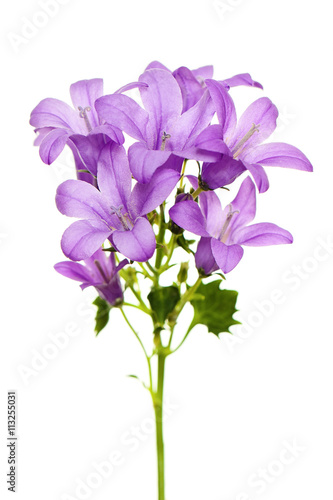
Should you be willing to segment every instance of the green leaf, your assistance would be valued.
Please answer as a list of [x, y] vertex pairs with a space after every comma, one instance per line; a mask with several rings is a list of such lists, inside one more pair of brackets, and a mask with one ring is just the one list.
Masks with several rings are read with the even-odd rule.
[[111, 308], [111, 307], [105, 300], [98, 296], [93, 303], [93, 304], [97, 306], [97, 312], [95, 318], [95, 323], [96, 321], [95, 328], [96, 336], [100, 333], [102, 329], [106, 326], [109, 320], [109, 315]]
[[152, 290], [147, 297], [150, 303], [151, 308], [155, 314], [156, 320], [163, 326], [165, 321], [167, 317], [173, 310], [177, 303], [180, 299], [180, 294], [178, 288], [175, 286], [170, 286], [168, 287], [160, 287]]
[[190, 301], [194, 309], [194, 316], [188, 331], [190, 331], [195, 325], [200, 324], [207, 326], [208, 331], [216, 335], [222, 332], [230, 332], [229, 327], [235, 324], [239, 324], [239, 322], [233, 318], [233, 314], [238, 310], [235, 307], [238, 293], [236, 291], [228, 290], [221, 290], [220, 287], [221, 279], [207, 284], [201, 283], [192, 299]]

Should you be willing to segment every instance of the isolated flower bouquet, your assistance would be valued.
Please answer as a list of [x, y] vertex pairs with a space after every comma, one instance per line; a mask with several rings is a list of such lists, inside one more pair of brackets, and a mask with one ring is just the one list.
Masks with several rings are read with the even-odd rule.
[[[139, 342], [147, 362], [148, 372], [146, 387], [151, 395], [155, 413], [158, 474], [158, 500], [165, 500], [163, 425], [163, 391], [166, 359], [180, 348], [195, 325], [202, 324], [213, 334], [218, 335], [237, 323], [234, 317], [237, 292], [221, 288], [225, 275], [234, 269], [243, 257], [244, 246], [262, 246], [292, 243], [292, 236], [287, 230], [269, 222], [252, 223], [256, 213], [256, 193], [266, 192], [270, 184], [264, 167], [277, 166], [312, 172], [312, 166], [304, 154], [294, 146], [283, 143], [264, 143], [276, 127], [278, 108], [265, 96], [253, 102], [238, 119], [230, 88], [241, 85], [263, 88], [247, 74], [241, 74], [222, 81], [213, 79], [213, 69], [210, 65], [192, 71], [184, 66], [172, 72], [158, 62], [152, 62], [136, 82], [128, 84], [112, 94], [103, 96], [103, 80], [97, 79], [80, 81], [70, 86], [73, 107], [56, 99], [43, 99], [32, 112], [30, 122], [35, 128], [41, 158], [46, 165], [53, 163], [67, 144], [74, 155], [77, 180], [66, 180], [57, 188], [56, 205], [62, 214], [79, 219], [72, 223], [64, 233], [61, 242], [62, 251], [69, 260], [56, 264], [55, 269], [63, 275], [79, 282], [82, 289], [93, 286], [97, 292], [96, 335], [106, 326], [113, 308], [119, 308], [127, 324]], [[147, 349], [140, 336], [140, 324], [136, 329], [130, 322], [126, 312], [128, 307], [134, 307], [151, 318], [151, 347]], [[181, 340], [174, 346], [173, 335], [180, 315], [188, 302], [193, 308], [193, 317]], [[232, 184], [239, 176], [244, 178], [232, 202], [225, 202]], [[149, 293], [143, 293], [142, 281], [151, 283]], [[138, 96], [135, 100], [127, 95], [128, 91]]]

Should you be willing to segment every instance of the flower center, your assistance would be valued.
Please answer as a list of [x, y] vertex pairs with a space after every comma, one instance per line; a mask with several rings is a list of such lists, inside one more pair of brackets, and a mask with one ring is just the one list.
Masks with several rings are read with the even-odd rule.
[[91, 111], [91, 109], [89, 106], [84, 108], [83, 109], [80, 105], [78, 108], [78, 109], [80, 113], [80, 117], [84, 119], [88, 132], [91, 132], [92, 128], [88, 117], [86, 113]]
[[160, 150], [163, 151], [165, 150], [166, 142], [167, 140], [171, 138], [171, 135], [166, 133], [164, 130], [162, 137], [162, 142]]
[[233, 154], [233, 158], [236, 159], [243, 150], [243, 147], [245, 144], [252, 136], [255, 132], [259, 132], [259, 129], [260, 125], [255, 125], [253, 122], [252, 126], [245, 136], [237, 143], [232, 152]]
[[220, 241], [224, 242], [226, 242], [222, 240], [226, 240], [225, 236], [233, 216], [239, 212], [238, 210], [234, 211], [232, 211], [232, 206], [230, 203], [229, 207], [229, 211], [228, 213], [224, 224], [219, 237]]
[[123, 227], [123, 229], [127, 231], [130, 230], [130, 226], [134, 226], [133, 225], [127, 213], [123, 214], [122, 211], [124, 207], [125, 206], [121, 205], [117, 208], [111, 205], [111, 214], [115, 214], [117, 216]]

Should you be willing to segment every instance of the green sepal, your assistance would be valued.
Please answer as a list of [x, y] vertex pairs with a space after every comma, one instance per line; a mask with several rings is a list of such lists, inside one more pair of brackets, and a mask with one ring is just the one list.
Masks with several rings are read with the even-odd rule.
[[231, 333], [229, 329], [231, 325], [239, 324], [239, 322], [233, 318], [233, 314], [238, 310], [235, 308], [238, 292], [230, 290], [221, 290], [220, 287], [222, 280], [218, 280], [205, 284], [201, 283], [195, 294], [190, 301], [194, 309], [194, 316], [188, 331], [190, 331], [195, 325], [200, 324], [207, 326], [208, 331], [216, 335], [223, 332]]
[[167, 287], [161, 287], [153, 289], [151, 291], [148, 295], [148, 299], [155, 318], [156, 322], [162, 328], [168, 316], [173, 310], [177, 303], [180, 299], [180, 294], [179, 290], [177, 286], [171, 286]]
[[109, 317], [110, 311], [112, 307], [105, 300], [98, 296], [93, 303], [97, 308], [97, 312], [95, 318], [95, 327], [96, 337], [102, 331], [107, 324], [109, 320]]
[[177, 245], [182, 248], [188, 253], [193, 253], [191, 254], [195, 255], [195, 252], [191, 249], [188, 247], [192, 244], [195, 243], [195, 240], [186, 240], [183, 235], [179, 235], [177, 238]]

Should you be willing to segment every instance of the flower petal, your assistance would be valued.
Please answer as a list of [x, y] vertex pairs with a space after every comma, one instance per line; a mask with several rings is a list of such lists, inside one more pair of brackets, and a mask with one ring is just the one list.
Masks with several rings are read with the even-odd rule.
[[233, 245], [227, 245], [220, 241], [212, 237], [211, 246], [213, 255], [217, 264], [223, 273], [227, 273], [234, 269], [240, 261], [243, 256], [244, 251], [241, 246], [237, 244]]
[[79, 113], [75, 112], [69, 105], [57, 99], [48, 98], [41, 101], [34, 109], [31, 114], [30, 124], [36, 128], [51, 127], [67, 129], [71, 130], [77, 133], [87, 133], [87, 132], [84, 126], [84, 120], [79, 117]]
[[245, 155], [244, 159], [251, 163], [258, 163], [267, 166], [275, 166], [295, 169], [313, 172], [313, 167], [305, 155], [297, 148], [291, 145], [284, 143], [269, 143], [258, 146]]
[[156, 68], [165, 70], [171, 72], [168, 68], [158, 61], [153, 61], [146, 67], [145, 71], [151, 69]]
[[207, 276], [213, 272], [219, 269], [218, 265], [217, 265], [211, 249], [211, 244], [212, 238], [208, 238], [202, 237], [199, 242], [197, 248], [195, 255], [195, 263], [198, 270], [202, 269]]
[[167, 161], [171, 154], [171, 151], [150, 150], [143, 144], [138, 142], [130, 146], [128, 153], [129, 162], [131, 171], [135, 179], [142, 183], [146, 183], [150, 181], [153, 175], [157, 169]]
[[116, 94], [131, 90], [137, 88], [143, 87], [147, 87], [148, 86], [146, 83], [142, 82], [132, 82], [130, 83], [125, 85], [120, 88], [116, 91], [114, 93]]
[[85, 80], [79, 81], [75, 83], [70, 86], [70, 93], [74, 108], [78, 111], [86, 110], [87, 117], [92, 128], [99, 126], [99, 121], [97, 113], [95, 107], [95, 101], [103, 95], [103, 79], [96, 78], [96, 79]]
[[220, 200], [217, 195], [212, 191], [200, 193], [199, 198], [199, 202], [201, 210], [206, 220], [206, 229], [211, 236], [218, 238], [222, 230], [223, 225], [225, 220], [222, 209]]
[[256, 197], [255, 186], [250, 177], [247, 177], [242, 183], [235, 199], [231, 203], [232, 211], [239, 212], [234, 215], [230, 222], [229, 227], [230, 232], [242, 227], [246, 225], [254, 219], [256, 211]]
[[183, 112], [188, 110], [198, 102], [204, 93], [204, 89], [201, 84], [195, 76], [192, 71], [185, 67], [181, 67], [173, 72], [173, 75], [177, 81], [180, 87], [182, 93], [183, 103]]
[[101, 220], [99, 219], [108, 220], [110, 217], [110, 209], [109, 205], [100, 192], [100, 191], [90, 184], [80, 180], [67, 180], [58, 186], [56, 197], [56, 204], [59, 211], [64, 214], [71, 217], [83, 218]]
[[278, 116], [278, 110], [271, 100], [265, 97], [262, 97], [251, 104], [243, 113], [238, 122], [235, 132], [229, 145], [230, 149], [237, 153], [239, 143], [249, 132], [254, 125], [259, 126], [259, 131], [255, 131], [252, 136], [248, 138], [244, 144], [239, 149], [244, 151], [238, 155], [242, 158], [242, 155], [245, 154], [248, 149], [261, 143], [272, 134], [276, 127], [276, 120]]
[[109, 124], [116, 127], [136, 139], [145, 142], [146, 140], [146, 128], [149, 116], [147, 112], [138, 105], [134, 100], [127, 96], [122, 94], [114, 94], [100, 97], [95, 103], [95, 107], [100, 118]]
[[71, 140], [75, 145], [78, 152], [85, 168], [90, 171], [92, 175], [97, 176], [97, 164], [101, 151], [105, 144], [105, 142], [103, 134], [95, 134], [86, 136], [75, 134], [71, 136]]
[[263, 89], [263, 87], [260, 83], [253, 80], [249, 73], [242, 73], [244, 74], [239, 74], [227, 79], [222, 82], [220, 82], [230, 87], [228, 88], [242, 85], [247, 86], [257, 87], [258, 88]]
[[149, 122], [147, 128], [147, 141], [149, 149], [160, 149], [162, 142], [162, 138], [163, 132], [169, 133], [167, 129], [168, 123], [181, 115], [183, 105], [181, 91], [173, 75], [168, 71], [157, 68], [153, 68], [146, 71], [139, 77], [139, 81], [147, 83], [148, 87], [144, 87], [140, 88], [140, 92], [143, 104], [149, 115]]
[[68, 261], [64, 261], [56, 264], [54, 268], [56, 271], [64, 276], [77, 281], [82, 282], [80, 283], [90, 282], [92, 278], [85, 266], [76, 262]]
[[202, 82], [207, 79], [209, 79], [213, 78], [213, 74], [214, 70], [213, 65], [208, 65], [206, 66], [200, 67], [194, 70], [192, 70], [192, 72], [197, 79]]
[[213, 151], [232, 156], [228, 147], [225, 143], [223, 139], [223, 131], [221, 125], [215, 124], [207, 127], [197, 138], [195, 142], [195, 146], [199, 148], [204, 150]]
[[252, 246], [262, 246], [282, 244], [289, 244], [293, 242], [293, 238], [291, 234], [286, 230], [274, 224], [270, 223], [259, 223], [247, 227], [241, 228], [233, 234], [233, 239], [238, 243], [243, 245]]
[[156, 246], [156, 241], [154, 232], [151, 225], [147, 219], [143, 218], [138, 218], [131, 230], [125, 231], [114, 231], [111, 238], [116, 249], [126, 257], [132, 260], [140, 262], [144, 262], [150, 259], [154, 253]]
[[132, 177], [129, 166], [125, 148], [111, 141], [106, 145], [105, 145], [100, 155], [98, 166], [98, 170], [97, 177], [99, 189], [108, 200], [110, 204], [117, 208], [122, 205], [126, 208], [131, 192]]
[[110, 235], [111, 231], [107, 228], [106, 224], [101, 221], [93, 220], [84, 220], [80, 221], [77, 221], [67, 228], [63, 235], [61, 242], [61, 247], [65, 255], [71, 259], [71, 260], [78, 261], [86, 259], [92, 256]]
[[212, 163], [203, 163], [202, 174], [202, 179], [203, 183], [207, 185], [211, 189], [216, 189], [227, 185], [233, 182], [240, 174], [246, 170], [242, 162], [235, 160], [229, 156], [223, 154], [222, 160], [218, 162]]
[[176, 151], [184, 150], [190, 148], [194, 145], [197, 137], [209, 124], [215, 112], [214, 104], [208, 91], [206, 91], [197, 103], [187, 111], [180, 116], [174, 123], [169, 130], [171, 136], [166, 145], [166, 149], [170, 149]]
[[259, 164], [252, 164], [247, 162], [243, 160], [243, 162], [242, 162], [246, 168], [251, 174], [257, 186], [259, 193], [263, 193], [267, 191], [269, 187], [269, 181], [266, 173], [263, 167]]
[[123, 144], [125, 140], [124, 136], [122, 132], [119, 128], [106, 124], [105, 124], [94, 128], [90, 133], [89, 136], [90, 137], [94, 135], [101, 134], [105, 135], [118, 144]]
[[228, 93], [224, 86], [219, 82], [213, 80], [207, 79], [206, 84], [214, 103], [219, 123], [222, 127], [223, 136], [225, 140], [229, 138], [232, 134], [236, 126], [237, 120], [235, 106], [231, 97]]
[[58, 157], [63, 150], [65, 146], [70, 135], [67, 130], [61, 129], [52, 129], [49, 133], [45, 135], [40, 146], [39, 153], [41, 158], [43, 162], [49, 165], [53, 163]]
[[206, 221], [198, 205], [195, 201], [182, 201], [177, 203], [170, 209], [169, 214], [170, 217], [178, 226], [195, 234], [201, 236], [209, 237], [210, 235], [206, 229]]
[[146, 184], [138, 183], [135, 186], [132, 192], [129, 206], [133, 217], [142, 216], [147, 214], [164, 202], [176, 185], [180, 178], [180, 174], [174, 170], [171, 169], [159, 168], [155, 173], [150, 182]]
[[34, 146], [40, 146], [46, 135], [54, 129], [53, 127], [42, 127], [44, 128], [36, 129], [34, 131], [37, 135], [34, 141]]

